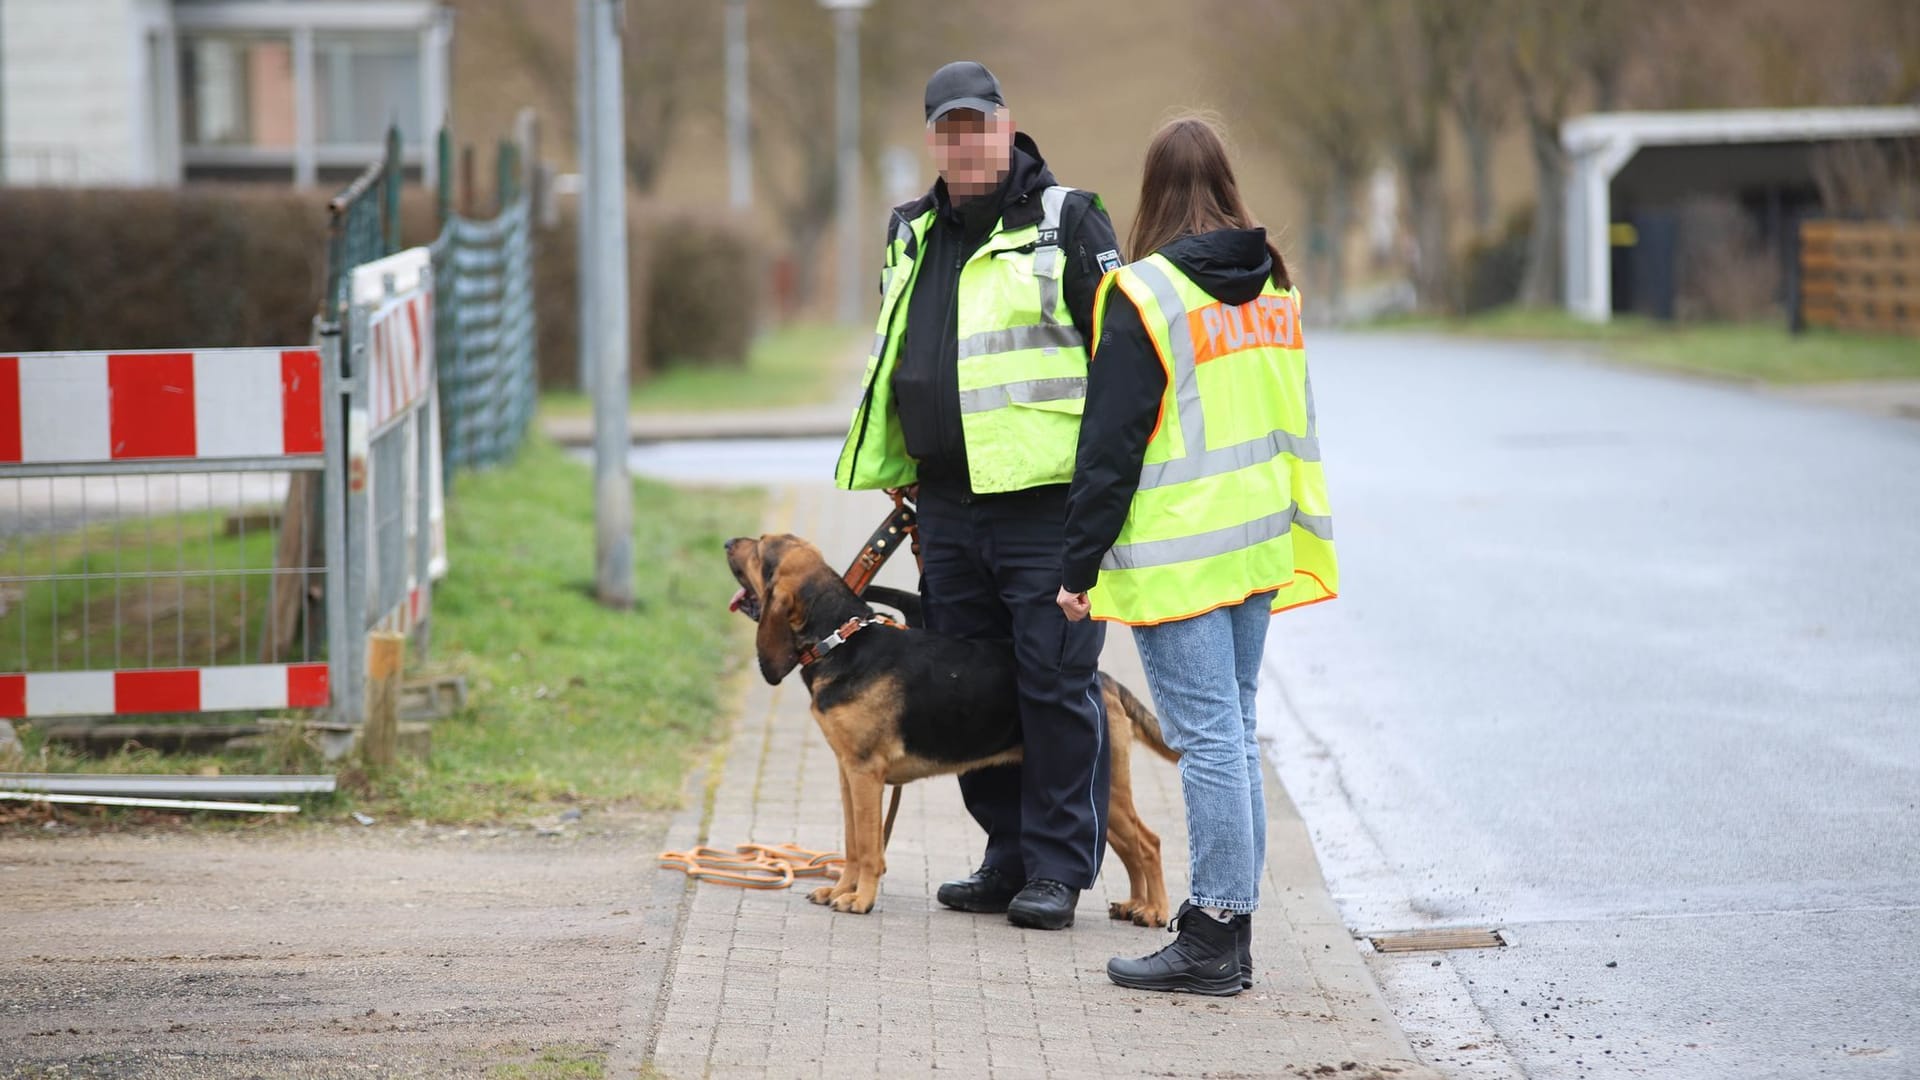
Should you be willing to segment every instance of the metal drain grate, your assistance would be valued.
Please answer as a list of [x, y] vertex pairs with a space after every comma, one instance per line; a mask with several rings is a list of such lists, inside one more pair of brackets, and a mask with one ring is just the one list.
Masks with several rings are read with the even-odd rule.
[[1474, 928], [1458, 929], [1439, 929], [1381, 933], [1364, 935], [1378, 953], [1396, 953], [1506, 947], [1509, 943], [1497, 930]]

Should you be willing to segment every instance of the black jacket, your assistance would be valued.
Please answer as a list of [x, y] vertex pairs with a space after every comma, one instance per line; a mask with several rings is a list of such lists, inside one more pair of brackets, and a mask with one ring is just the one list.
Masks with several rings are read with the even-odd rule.
[[[1167, 376], [1139, 313], [1126, 294], [1115, 288], [1107, 299], [1101, 334], [1095, 348], [1068, 507], [1062, 567], [1062, 585], [1071, 592], [1085, 592], [1096, 583], [1101, 559], [1118, 536], [1138, 485], [1145, 450], [1158, 418], [1166, 387]], [[1273, 269], [1264, 229], [1232, 229], [1179, 238], [1159, 251], [1216, 300], [1237, 306], [1260, 295]]]
[[[939, 495], [972, 498], [960, 415], [957, 379], [957, 296], [961, 266], [985, 242], [995, 223], [1004, 217], [1009, 230], [1038, 222], [1042, 216], [1041, 191], [1057, 183], [1031, 137], [1022, 131], [1015, 135], [1009, 174], [996, 192], [954, 206], [942, 179], [922, 198], [894, 210], [897, 218], [911, 222], [932, 209], [938, 212], [916, 257], [919, 269], [907, 306], [902, 345], [890, 380], [908, 453], [917, 459], [920, 484]], [[1068, 196], [1062, 211], [1060, 246], [1063, 254], [1062, 293], [1072, 321], [1084, 340], [1090, 339], [1092, 301], [1102, 274], [1101, 257], [1111, 266], [1118, 264], [1118, 246], [1108, 214], [1094, 204], [1093, 193], [1076, 191]]]

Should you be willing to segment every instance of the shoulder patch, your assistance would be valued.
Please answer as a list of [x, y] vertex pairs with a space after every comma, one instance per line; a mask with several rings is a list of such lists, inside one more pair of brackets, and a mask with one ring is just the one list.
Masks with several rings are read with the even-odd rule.
[[1113, 272], [1123, 265], [1117, 249], [1108, 249], [1097, 254], [1096, 259], [1102, 272], [1107, 273]]

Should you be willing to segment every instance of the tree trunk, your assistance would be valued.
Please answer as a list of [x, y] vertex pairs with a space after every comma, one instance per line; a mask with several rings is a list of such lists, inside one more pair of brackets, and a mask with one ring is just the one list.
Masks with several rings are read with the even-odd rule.
[[1345, 240], [1351, 224], [1352, 214], [1352, 191], [1358, 182], [1357, 178], [1341, 178], [1327, 195], [1327, 243], [1325, 261], [1327, 273], [1324, 306], [1326, 324], [1337, 324], [1345, 320], [1344, 283], [1345, 266], [1344, 255]]
[[793, 271], [793, 301], [797, 310], [806, 311], [817, 293], [818, 280], [816, 273], [821, 244], [826, 232], [827, 220], [808, 217], [794, 222], [790, 227], [789, 236], [792, 247]]
[[1445, 310], [1451, 307], [1449, 291], [1453, 279], [1444, 184], [1441, 179], [1437, 155], [1423, 155], [1418, 158], [1403, 160], [1408, 192], [1409, 209], [1417, 251], [1413, 277], [1417, 304], [1421, 309], [1431, 311]]
[[1536, 203], [1519, 300], [1523, 306], [1549, 307], [1559, 300], [1561, 239], [1565, 225], [1564, 189], [1566, 166], [1556, 124], [1529, 120], [1530, 143], [1535, 165]]
[[1476, 236], [1484, 237], [1491, 231], [1493, 224], [1493, 206], [1491, 160], [1491, 132], [1483, 123], [1469, 122], [1463, 114], [1459, 119], [1467, 156], [1470, 176], [1472, 222]]

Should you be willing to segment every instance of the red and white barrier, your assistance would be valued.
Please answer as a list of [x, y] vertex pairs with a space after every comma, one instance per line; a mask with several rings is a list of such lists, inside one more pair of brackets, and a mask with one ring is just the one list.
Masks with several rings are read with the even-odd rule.
[[432, 292], [423, 290], [388, 301], [369, 319], [369, 419], [376, 430], [412, 405], [429, 389], [433, 351]]
[[328, 665], [323, 662], [165, 669], [144, 669], [0, 674], [0, 718], [28, 718], [61, 716], [178, 713], [247, 709], [325, 708], [329, 703]]
[[305, 456], [323, 453], [320, 355], [314, 349], [214, 349], [189, 351], [43, 353], [0, 356], [0, 463], [84, 463], [152, 459], [213, 459]]

